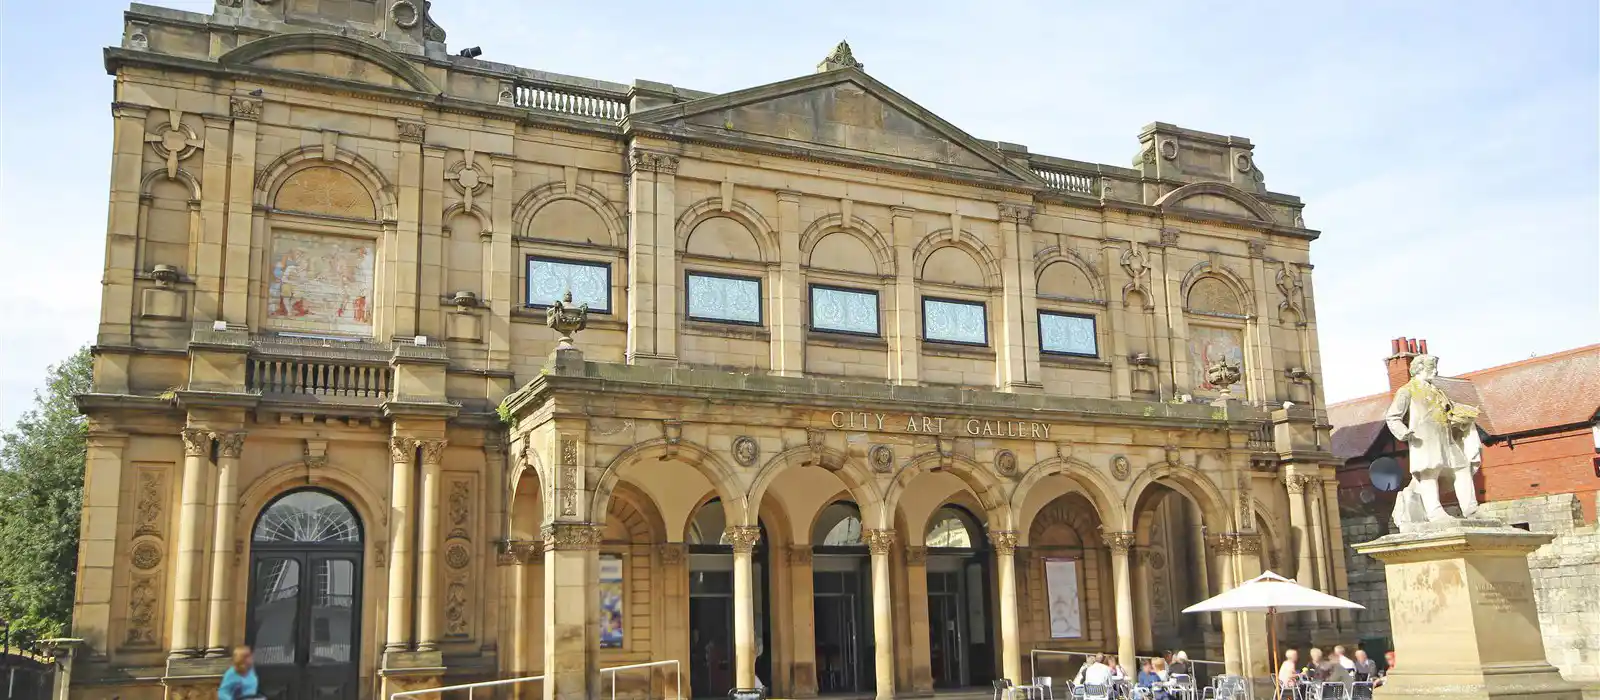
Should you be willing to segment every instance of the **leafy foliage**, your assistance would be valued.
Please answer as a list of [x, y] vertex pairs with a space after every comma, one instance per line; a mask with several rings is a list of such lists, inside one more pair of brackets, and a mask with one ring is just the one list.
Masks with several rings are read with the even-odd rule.
[[50, 368], [44, 392], [36, 392], [34, 409], [24, 413], [0, 439], [0, 540], [0, 615], [11, 622], [13, 635], [26, 639], [62, 636], [67, 630], [73, 602], [86, 451], [87, 422], [76, 407], [73, 397], [91, 390], [91, 361], [88, 349], [84, 347], [63, 362]]

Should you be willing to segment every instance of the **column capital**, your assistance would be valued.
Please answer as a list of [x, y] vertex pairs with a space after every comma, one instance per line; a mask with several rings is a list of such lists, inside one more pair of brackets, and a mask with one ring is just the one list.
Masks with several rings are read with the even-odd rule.
[[895, 532], [891, 529], [863, 529], [862, 538], [867, 545], [871, 554], [875, 556], [880, 555], [887, 555], [891, 550], [895, 537]]
[[1018, 532], [1005, 530], [991, 530], [988, 534], [989, 539], [996, 553], [1003, 556], [1014, 556], [1017, 548]]
[[208, 454], [213, 433], [204, 429], [193, 427], [185, 427], [180, 434], [184, 444], [186, 457], [204, 456]]
[[1283, 481], [1289, 494], [1294, 495], [1298, 495], [1303, 493], [1309, 488], [1314, 488], [1318, 478], [1312, 475], [1296, 474], [1291, 473], [1283, 475]]
[[262, 117], [263, 100], [233, 95], [230, 99], [230, 115], [234, 120], [257, 121]]
[[411, 464], [415, 457], [415, 450], [418, 442], [413, 438], [401, 436], [392, 436], [390, 441], [391, 459], [395, 464]]
[[444, 450], [448, 445], [448, 440], [444, 439], [420, 439], [415, 442], [423, 450], [422, 462], [426, 465], [437, 465], [441, 463]]
[[1114, 555], [1119, 555], [1126, 556], [1132, 551], [1136, 543], [1136, 536], [1134, 532], [1129, 531], [1104, 532], [1104, 539], [1108, 547]]
[[418, 143], [423, 142], [425, 138], [426, 126], [424, 122], [406, 119], [396, 119], [396, 123], [397, 135], [400, 140]]
[[907, 565], [914, 566], [922, 566], [926, 565], [928, 553], [928, 548], [924, 546], [907, 546], [905, 549], [905, 560]]
[[664, 543], [657, 546], [660, 556], [661, 564], [665, 566], [680, 566], [685, 562], [687, 546], [683, 543]]
[[1031, 225], [1035, 211], [1032, 206], [1004, 203], [1000, 203], [999, 208], [999, 214], [1001, 222], [1013, 223], [1020, 226]]
[[591, 523], [581, 522], [579, 523], [552, 523], [544, 525], [541, 529], [541, 537], [546, 551], [592, 551], [598, 549], [602, 538], [602, 528]]
[[231, 432], [217, 432], [212, 434], [219, 444], [220, 457], [238, 459], [241, 455], [243, 446], [247, 433], [243, 431], [235, 431]]
[[761, 531], [759, 526], [745, 525], [735, 525], [726, 527], [725, 535], [736, 553], [751, 553], [760, 539]]
[[542, 542], [535, 540], [503, 540], [497, 543], [497, 564], [503, 566], [536, 564], [542, 562], [543, 552]]
[[791, 565], [804, 566], [810, 566], [813, 562], [813, 551], [811, 545], [791, 545], [788, 550], [788, 562]]
[[630, 165], [632, 171], [645, 171], [671, 175], [676, 173], [680, 160], [678, 156], [634, 147], [630, 152]]

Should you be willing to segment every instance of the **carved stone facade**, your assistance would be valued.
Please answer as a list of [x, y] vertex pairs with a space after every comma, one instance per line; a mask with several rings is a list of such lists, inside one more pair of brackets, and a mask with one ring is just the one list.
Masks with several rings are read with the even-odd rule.
[[[81, 400], [92, 428], [74, 635], [88, 640], [73, 696], [141, 700], [207, 691], [220, 671], [210, 653], [262, 637], [310, 607], [261, 607], [322, 587], [318, 605], [338, 606], [350, 655], [334, 697], [373, 697], [460, 680], [547, 674], [551, 698], [582, 699], [595, 666], [690, 657], [694, 587], [728, 573], [740, 624], [713, 631], [734, 670], [791, 695], [935, 687], [927, 630], [937, 585], [969, 586], [994, 657], [963, 666], [1016, 675], [1025, 649], [1149, 651], [1177, 643], [1241, 669], [1266, 667], [1264, 629], [1171, 623], [1168, 636], [1150, 637], [1158, 617], [1295, 552], [1295, 541], [1327, 546], [1338, 513], [1290, 522], [1291, 504], [1322, 507], [1282, 477], [1315, 479], [1326, 466], [1321, 396], [1294, 394], [1321, 387], [1308, 231], [1298, 198], [1266, 190], [1249, 141], [1154, 123], [1140, 132], [1134, 167], [1093, 166], [974, 138], [877, 81], [842, 43], [810, 74], [721, 96], [644, 80], [630, 86], [509, 68], [449, 54], [424, 2], [218, 3], [214, 15], [134, 6], [123, 45], [105, 54], [117, 82], [108, 254], [93, 392]], [[862, 688], [834, 689], [812, 618], [832, 574], [878, 606], [854, 628], [883, 641], [857, 671]], [[1076, 595], [1081, 616], [1066, 634], [1049, 601]], [[1206, 383], [1216, 362], [1239, 368], [1228, 387]], [[685, 689], [719, 675], [683, 668]], [[546, 325], [549, 306], [583, 322]], [[1342, 594], [1340, 571], [1311, 578]], [[286, 560], [323, 568], [289, 575]], [[1337, 618], [1306, 632], [1338, 632]]]

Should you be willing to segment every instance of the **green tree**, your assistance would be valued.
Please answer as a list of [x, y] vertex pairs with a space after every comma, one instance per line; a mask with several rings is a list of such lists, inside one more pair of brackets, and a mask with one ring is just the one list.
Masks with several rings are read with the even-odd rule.
[[82, 348], [67, 360], [48, 369], [46, 390], [35, 393], [35, 406], [18, 419], [12, 430], [0, 437], [0, 557], [0, 615], [11, 622], [13, 633], [24, 639], [62, 636], [68, 629], [73, 601], [86, 450], [87, 422], [74, 403], [74, 396], [91, 390], [91, 360], [88, 348]]

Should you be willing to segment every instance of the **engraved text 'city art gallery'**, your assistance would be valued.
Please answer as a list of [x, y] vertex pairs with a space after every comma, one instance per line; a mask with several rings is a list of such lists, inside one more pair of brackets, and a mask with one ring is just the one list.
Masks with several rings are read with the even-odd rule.
[[1015, 420], [992, 420], [973, 418], [952, 418], [914, 414], [901, 416], [883, 413], [848, 411], [833, 411], [829, 417], [833, 429], [924, 434], [950, 434], [983, 437], [1046, 440], [1050, 439], [1050, 425], [1042, 422]]

